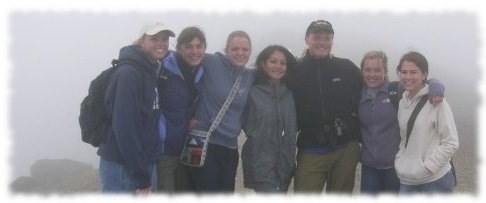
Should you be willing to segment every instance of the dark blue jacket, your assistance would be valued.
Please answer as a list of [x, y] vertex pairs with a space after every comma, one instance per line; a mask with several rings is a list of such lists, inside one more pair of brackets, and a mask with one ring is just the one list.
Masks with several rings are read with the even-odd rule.
[[[162, 68], [163, 76], [158, 78], [165, 81], [163, 86], [160, 90], [160, 101], [161, 119], [165, 119], [165, 133], [160, 131], [160, 135], [164, 143], [163, 150], [163, 155], [179, 156], [182, 152], [184, 141], [187, 135], [189, 119], [193, 118], [195, 103], [195, 99], [191, 99], [191, 93], [180, 69], [175, 52], [170, 52], [168, 56], [164, 59]], [[197, 68], [193, 82], [196, 88], [196, 96], [199, 91], [199, 82], [203, 73], [203, 69], [201, 66]], [[159, 122], [159, 125], [164, 125], [164, 122]]]
[[129, 60], [139, 66], [134, 68], [132, 64], [125, 64], [120, 66], [113, 75], [109, 83], [104, 101], [108, 115], [112, 115], [112, 124], [108, 131], [108, 135], [106, 143], [100, 146], [97, 153], [103, 158], [117, 162], [127, 167], [130, 171], [132, 176], [135, 180], [137, 188], [146, 188], [152, 185], [150, 180], [152, 167], [159, 155], [161, 144], [160, 139], [157, 133], [157, 122], [159, 114], [157, 91], [156, 70], [159, 63], [151, 63], [143, 52], [139, 46], [130, 45], [120, 50], [119, 60]]

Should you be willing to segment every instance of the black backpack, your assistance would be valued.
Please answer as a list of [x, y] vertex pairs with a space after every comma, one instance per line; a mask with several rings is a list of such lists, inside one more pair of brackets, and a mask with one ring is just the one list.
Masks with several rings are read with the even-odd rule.
[[110, 125], [111, 121], [111, 116], [108, 115], [104, 106], [104, 100], [107, 87], [111, 77], [121, 64], [132, 64], [137, 70], [140, 69], [134, 62], [124, 60], [120, 61], [113, 59], [111, 63], [113, 66], [105, 70], [94, 79], [90, 83], [88, 95], [82, 101], [80, 106], [79, 125], [80, 123], [82, 141], [90, 144], [95, 147], [98, 147], [105, 142], [107, 135], [106, 136], [107, 129]]

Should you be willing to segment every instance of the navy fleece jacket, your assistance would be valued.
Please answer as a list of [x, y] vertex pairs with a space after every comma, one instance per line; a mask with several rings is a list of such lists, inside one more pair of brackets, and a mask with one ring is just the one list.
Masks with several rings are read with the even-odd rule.
[[108, 131], [108, 137], [106, 143], [100, 146], [97, 154], [106, 159], [114, 161], [127, 167], [135, 180], [136, 188], [146, 188], [151, 186], [151, 172], [155, 162], [160, 152], [161, 142], [157, 132], [157, 124], [159, 113], [157, 94], [156, 71], [158, 64], [150, 62], [139, 46], [131, 45], [121, 49], [120, 52], [119, 60], [128, 60], [135, 64], [139, 67], [129, 64], [123, 64], [116, 71], [111, 78], [104, 101], [108, 115], [112, 115], [112, 124]]

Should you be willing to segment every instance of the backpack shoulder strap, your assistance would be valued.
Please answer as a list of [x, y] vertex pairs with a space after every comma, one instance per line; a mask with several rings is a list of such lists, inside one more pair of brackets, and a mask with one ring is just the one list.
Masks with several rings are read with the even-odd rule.
[[117, 68], [124, 64], [128, 64], [132, 66], [135, 70], [136, 69], [142, 78], [142, 82], [144, 79], [144, 75], [142, 71], [142, 69], [139, 64], [138, 64], [132, 60], [126, 59], [113, 59], [111, 63], [113, 68], [117, 69], [119, 69]]
[[388, 93], [390, 101], [394, 107], [394, 108], [398, 110], [399, 102], [401, 98], [402, 94], [401, 96], [398, 91], [399, 81], [392, 81], [394, 82], [390, 82], [388, 88]]
[[420, 100], [416, 106], [415, 107], [407, 123], [407, 133], [405, 147], [407, 146], [409, 138], [410, 138], [411, 132], [413, 128], [415, 121], [419, 113], [427, 101], [428, 100], [428, 96], [426, 95], [422, 95], [424, 96], [421, 96]]
[[138, 69], [141, 67], [138, 64], [131, 60], [127, 59], [123, 59], [121, 60], [117, 59], [113, 59], [111, 63], [113, 67], [118, 67], [124, 64], [128, 64], [131, 65], [136, 68]]

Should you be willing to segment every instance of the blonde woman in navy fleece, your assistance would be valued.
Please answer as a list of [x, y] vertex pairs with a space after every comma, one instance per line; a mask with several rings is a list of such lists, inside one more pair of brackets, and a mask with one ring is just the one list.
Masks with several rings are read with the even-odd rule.
[[155, 162], [160, 153], [161, 141], [158, 135], [157, 124], [159, 113], [156, 70], [159, 66], [159, 60], [165, 57], [168, 51], [169, 37], [174, 37], [175, 33], [160, 23], [152, 23], [144, 26], [138, 40], [132, 45], [124, 47], [120, 50], [119, 61], [130, 61], [131, 63], [121, 65], [112, 76], [108, 86], [104, 103], [112, 120], [108, 130], [107, 141], [99, 147], [100, 164], [99, 169], [100, 183], [102, 192], [110, 193], [117, 192], [132, 193], [140, 195], [146, 195], [156, 188]]

